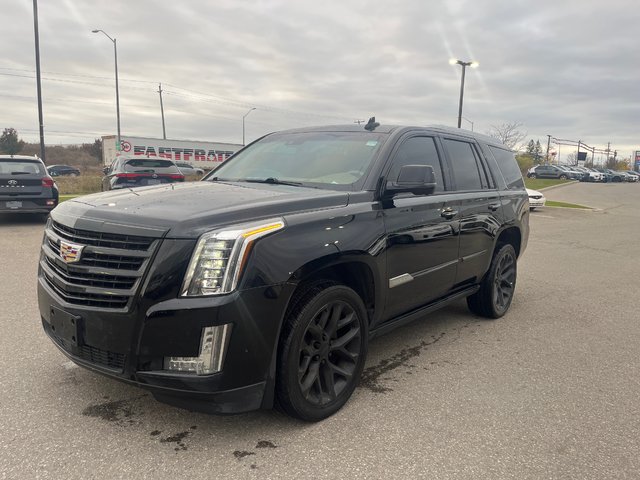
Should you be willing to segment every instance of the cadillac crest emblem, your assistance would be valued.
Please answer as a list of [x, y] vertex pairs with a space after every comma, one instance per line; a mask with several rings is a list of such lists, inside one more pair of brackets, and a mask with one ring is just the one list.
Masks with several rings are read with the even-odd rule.
[[60, 242], [59, 252], [62, 259], [65, 263], [71, 263], [78, 262], [81, 257], [81, 253], [84, 247], [83, 245], [78, 245], [63, 241]]

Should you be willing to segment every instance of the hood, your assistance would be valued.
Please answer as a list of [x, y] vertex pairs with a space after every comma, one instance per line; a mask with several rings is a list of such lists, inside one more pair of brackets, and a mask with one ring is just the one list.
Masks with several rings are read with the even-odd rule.
[[134, 228], [142, 234], [165, 235], [169, 238], [194, 238], [205, 232], [223, 225], [241, 223], [257, 219], [280, 216], [299, 211], [333, 208], [347, 205], [349, 194], [345, 192], [281, 185], [249, 183], [228, 183], [200, 181], [118, 190], [79, 197], [61, 203], [52, 213], [51, 217], [77, 228], [88, 228], [116, 232], [118, 227]]

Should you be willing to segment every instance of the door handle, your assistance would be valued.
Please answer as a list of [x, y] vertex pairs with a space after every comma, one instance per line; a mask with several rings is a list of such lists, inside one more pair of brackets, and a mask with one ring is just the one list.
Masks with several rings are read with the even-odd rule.
[[488, 208], [492, 211], [495, 211], [499, 209], [501, 205], [500, 203], [492, 203], [494, 204], [489, 204]]
[[441, 213], [441, 217], [445, 218], [446, 219], [451, 219], [457, 215], [458, 213], [458, 211], [450, 208], [445, 208]]

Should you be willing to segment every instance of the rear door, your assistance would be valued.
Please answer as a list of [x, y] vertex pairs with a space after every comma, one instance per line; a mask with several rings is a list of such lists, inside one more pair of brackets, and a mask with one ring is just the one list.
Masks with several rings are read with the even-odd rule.
[[459, 259], [454, 288], [461, 288], [476, 283], [483, 274], [491, 258], [497, 233], [504, 220], [500, 195], [494, 180], [479, 147], [475, 141], [470, 139], [448, 136], [443, 138], [443, 144], [451, 170], [453, 187], [456, 192], [456, 198], [451, 207], [458, 213], [459, 223]]

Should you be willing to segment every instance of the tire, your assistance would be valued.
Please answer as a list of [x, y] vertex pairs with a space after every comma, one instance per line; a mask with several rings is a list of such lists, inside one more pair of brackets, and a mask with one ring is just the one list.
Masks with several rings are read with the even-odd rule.
[[514, 247], [510, 244], [497, 244], [489, 270], [483, 279], [479, 290], [475, 293], [467, 298], [467, 305], [472, 312], [483, 317], [496, 319], [502, 317], [508, 310], [512, 300], [516, 285], [517, 271], [517, 259]]
[[347, 402], [357, 385], [364, 367], [368, 346], [368, 321], [365, 307], [359, 295], [348, 287], [331, 282], [313, 283], [298, 296], [284, 323], [278, 353], [276, 384], [276, 399], [278, 407], [286, 413], [301, 420], [313, 422], [322, 420], [334, 414]]
[[561, 174], [559, 178], [563, 180], [566, 180], [567, 178], [567, 176], [563, 174], [562, 176]]

